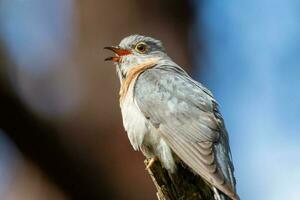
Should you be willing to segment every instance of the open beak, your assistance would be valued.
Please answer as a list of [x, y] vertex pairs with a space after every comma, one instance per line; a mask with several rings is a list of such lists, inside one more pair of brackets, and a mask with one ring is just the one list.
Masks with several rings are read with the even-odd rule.
[[112, 46], [110, 47], [104, 47], [104, 49], [105, 49], [113, 51], [113, 52], [117, 55], [113, 57], [109, 57], [104, 60], [107, 61], [119, 62], [122, 56], [128, 55], [132, 53], [130, 50], [123, 49], [117, 46], [116, 47]]

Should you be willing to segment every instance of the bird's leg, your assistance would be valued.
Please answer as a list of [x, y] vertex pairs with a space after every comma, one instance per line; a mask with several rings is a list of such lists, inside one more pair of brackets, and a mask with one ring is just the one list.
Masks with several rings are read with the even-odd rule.
[[151, 168], [151, 166], [159, 159], [157, 158], [159, 157], [155, 156], [151, 158], [146, 167], [147, 170]]

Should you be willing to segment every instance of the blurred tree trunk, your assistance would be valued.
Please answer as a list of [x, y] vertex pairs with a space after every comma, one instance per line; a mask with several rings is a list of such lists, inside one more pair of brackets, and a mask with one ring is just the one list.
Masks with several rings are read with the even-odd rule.
[[10, 86], [6, 76], [6, 68], [13, 65], [0, 44], [0, 127], [15, 144], [25, 157], [31, 161], [37, 166], [48, 176], [49, 180], [61, 189], [67, 198], [78, 200], [87, 199], [95, 200], [104, 198], [111, 199], [118, 199], [119, 197], [110, 183], [98, 168], [96, 168], [96, 164], [92, 160], [86, 159], [80, 156], [74, 156], [65, 146], [60, 140], [59, 133], [54, 126], [47, 123], [33, 114], [19, 98]]

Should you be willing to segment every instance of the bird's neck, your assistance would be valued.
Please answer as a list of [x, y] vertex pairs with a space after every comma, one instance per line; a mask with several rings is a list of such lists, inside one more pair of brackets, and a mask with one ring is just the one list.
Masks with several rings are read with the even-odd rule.
[[156, 65], [158, 60], [156, 59], [150, 59], [145, 62], [132, 67], [127, 72], [124, 78], [122, 78], [121, 83], [120, 92], [119, 90], [120, 100], [121, 103], [127, 94], [129, 88], [131, 84], [133, 84], [138, 76], [143, 72], [148, 69], [152, 68]]

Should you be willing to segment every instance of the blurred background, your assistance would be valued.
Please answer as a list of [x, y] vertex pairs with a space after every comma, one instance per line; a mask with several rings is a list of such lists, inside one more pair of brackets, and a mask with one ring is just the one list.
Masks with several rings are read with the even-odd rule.
[[103, 51], [104, 46], [115, 45], [125, 36], [137, 33], [155, 37], [162, 40], [170, 56], [213, 92], [218, 101], [230, 135], [230, 142], [236, 171], [237, 187], [241, 199], [248, 200], [298, 200], [300, 195], [300, 157], [300, 123], [300, 94], [297, 89], [300, 82], [300, 15], [299, 11], [300, 3], [296, 0], [250, 0], [240, 1], [154, 0], [150, 1], [122, 0], [0, 0], [0, 200], [105, 199], [114, 199], [151, 200], [156, 199], [154, 186], [145, 170], [141, 153], [134, 152], [130, 145], [122, 125], [118, 101], [119, 82], [112, 64], [102, 61], [112, 53]]

